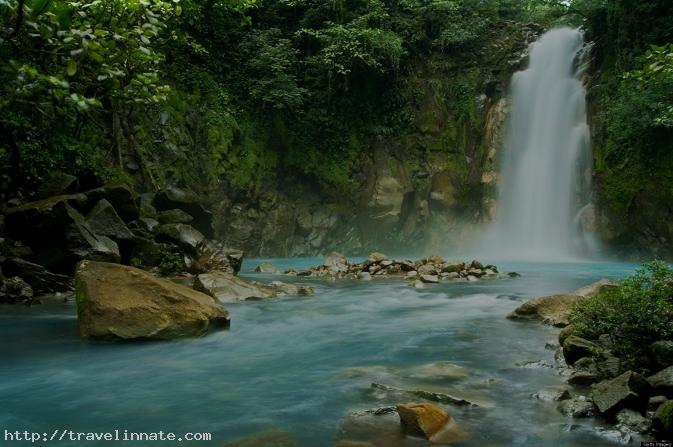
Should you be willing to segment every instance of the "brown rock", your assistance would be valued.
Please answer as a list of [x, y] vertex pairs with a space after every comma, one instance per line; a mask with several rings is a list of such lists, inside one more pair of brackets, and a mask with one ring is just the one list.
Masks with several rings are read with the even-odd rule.
[[440, 406], [428, 403], [409, 403], [397, 405], [397, 410], [402, 424], [407, 434], [414, 436], [418, 436], [429, 439], [444, 429], [451, 419], [450, 415]]
[[229, 324], [228, 312], [218, 303], [209, 296], [165, 279], [157, 278], [146, 272], [132, 267], [108, 263], [89, 261], [82, 261], [78, 266], [76, 276], [76, 294], [80, 335], [84, 338], [113, 339], [129, 340], [134, 339], [167, 339], [202, 336], [215, 328], [226, 328]]
[[585, 298], [577, 295], [564, 294], [562, 295], [554, 295], [533, 299], [524, 303], [507, 316], [507, 318], [517, 320], [538, 320], [557, 327], [565, 327], [569, 325], [568, 317], [574, 305]]

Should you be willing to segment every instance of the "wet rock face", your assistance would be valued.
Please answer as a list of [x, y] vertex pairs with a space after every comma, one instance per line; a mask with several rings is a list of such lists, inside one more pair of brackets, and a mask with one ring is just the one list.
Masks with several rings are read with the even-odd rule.
[[[153, 201], [154, 208], [159, 212], [158, 216], [162, 216], [162, 212], [169, 212], [163, 214], [164, 218], [169, 220], [169, 214], [172, 218], [172, 223], [191, 223], [192, 226], [207, 237], [212, 237], [214, 233], [212, 227], [213, 217], [212, 213], [203, 206], [201, 198], [193, 191], [187, 188], [179, 188], [174, 186], [170, 186], [156, 194]], [[192, 220], [188, 222], [175, 222], [178, 215], [182, 216], [183, 221], [186, 215], [192, 217]], [[179, 213], [174, 210], [179, 210], [184, 212], [184, 214]]]
[[204, 235], [190, 225], [182, 224], [165, 224], [159, 226], [156, 231], [157, 237], [156, 235], [157, 241], [171, 243], [177, 245], [183, 250], [192, 255], [197, 255], [203, 245], [207, 243], [207, 241]]
[[205, 335], [212, 329], [221, 329], [229, 326], [228, 312], [211, 297], [187, 287], [154, 276], [144, 271], [131, 267], [116, 264], [87, 261], [82, 261], [78, 267], [76, 277], [76, 294], [80, 335], [84, 338], [128, 340], [143, 339], [168, 339], [188, 337], [197, 337]]
[[116, 241], [129, 241], [133, 239], [134, 235], [119, 216], [113, 206], [105, 199], [101, 199], [88, 214], [86, 218], [87, 222], [97, 234], [108, 237]]
[[5, 261], [2, 265], [2, 272], [9, 276], [19, 276], [29, 284], [36, 295], [40, 295], [57, 292], [65, 292], [70, 290], [72, 286], [72, 278], [66, 275], [55, 274], [47, 270], [40, 265], [18, 258], [12, 258]]

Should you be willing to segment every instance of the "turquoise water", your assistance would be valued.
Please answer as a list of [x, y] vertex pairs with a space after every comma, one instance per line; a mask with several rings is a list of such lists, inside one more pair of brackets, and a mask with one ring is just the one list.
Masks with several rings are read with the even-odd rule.
[[[570, 291], [604, 277], [619, 278], [632, 272], [635, 265], [622, 263], [526, 264], [501, 264], [501, 270], [520, 272], [523, 277], [467, 283], [447, 283], [417, 291], [396, 280], [331, 282], [251, 273], [260, 260], [247, 260], [241, 276], [257, 279], [309, 282], [316, 290], [316, 296], [227, 305], [232, 317], [231, 329], [201, 339], [139, 344], [89, 343], [78, 340], [74, 305], [10, 306], [0, 307], [0, 445], [31, 445], [27, 443], [3, 443], [4, 430], [51, 432], [56, 429], [99, 432], [113, 430], [213, 433], [213, 442], [183, 442], [178, 445], [222, 445], [229, 440], [262, 431], [275, 430], [291, 431], [301, 446], [331, 446], [342, 437], [353, 437], [352, 429], [343, 423], [349, 413], [398, 403], [400, 399], [370, 392], [371, 382], [410, 386], [413, 380], [381, 368], [360, 374], [348, 374], [348, 368], [374, 366], [409, 368], [435, 362], [449, 362], [469, 369], [469, 377], [456, 381], [418, 384], [456, 390], [488, 404], [491, 408], [468, 409], [446, 406], [468, 435], [464, 446], [579, 446], [614, 445], [591, 421], [569, 420], [557, 412], [554, 404], [533, 400], [530, 395], [546, 387], [560, 385], [563, 380], [553, 368], [525, 366], [530, 362], [552, 363], [554, 352], [544, 344], [555, 341], [557, 330], [537, 324], [508, 321], [505, 316], [526, 298]], [[316, 259], [271, 260], [278, 268], [301, 268], [321, 262]], [[127, 445], [177, 445], [169, 442], [134, 442]], [[426, 445], [421, 440], [407, 440], [405, 446]], [[89, 442], [76, 445], [112, 445], [108, 442]], [[74, 445], [70, 443], [49, 442], [43, 445]]]

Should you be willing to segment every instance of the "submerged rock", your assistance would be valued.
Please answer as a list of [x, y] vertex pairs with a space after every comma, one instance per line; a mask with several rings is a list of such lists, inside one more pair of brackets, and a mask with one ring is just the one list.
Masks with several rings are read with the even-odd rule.
[[371, 389], [375, 392], [381, 392], [394, 395], [407, 396], [416, 396], [430, 401], [461, 406], [468, 406], [485, 407], [490, 405], [488, 403], [472, 401], [466, 399], [461, 396], [449, 394], [448, 390], [437, 391], [425, 389], [420, 389], [402, 388], [376, 383], [371, 383]]
[[517, 320], [538, 320], [557, 327], [564, 327], [569, 325], [568, 317], [573, 307], [584, 298], [578, 295], [573, 295], [565, 294], [563, 295], [555, 295], [538, 298], [526, 302], [517, 308], [507, 316], [507, 318]]
[[561, 401], [567, 400], [571, 398], [570, 392], [566, 389], [550, 388], [540, 390], [540, 391], [531, 395], [531, 398], [546, 402]]
[[80, 336], [84, 338], [129, 340], [136, 339], [167, 339], [203, 336], [211, 330], [227, 328], [229, 324], [228, 312], [218, 303], [212, 297], [167, 280], [155, 277], [144, 271], [132, 267], [100, 262], [82, 261], [77, 268], [76, 279], [76, 295]]
[[254, 271], [259, 273], [276, 274], [280, 273], [278, 269], [276, 267], [269, 263], [262, 263], [257, 266], [254, 270]]
[[297, 447], [298, 445], [293, 435], [287, 432], [281, 431], [268, 431], [236, 439], [232, 441], [225, 443], [223, 447]]
[[314, 290], [312, 287], [308, 286], [286, 283], [279, 281], [273, 281], [268, 285], [275, 289], [278, 296], [288, 295], [293, 296], [309, 296], [314, 294]]
[[437, 380], [452, 380], [463, 379], [469, 377], [469, 369], [453, 364], [442, 362], [437, 362], [410, 368], [405, 371], [405, 375], [414, 379]]
[[563, 414], [572, 418], [586, 418], [595, 416], [596, 412], [595, 407], [593, 402], [584, 396], [578, 396], [578, 397], [562, 400], [558, 405], [557, 409]]

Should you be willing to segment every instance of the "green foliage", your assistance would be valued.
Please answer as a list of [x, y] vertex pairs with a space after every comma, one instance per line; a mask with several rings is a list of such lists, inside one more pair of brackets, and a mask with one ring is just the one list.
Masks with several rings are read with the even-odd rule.
[[640, 59], [642, 67], [627, 73], [625, 78], [635, 80], [639, 91], [647, 93], [651, 96], [651, 105], [656, 111], [657, 115], [653, 121], [654, 125], [669, 127], [673, 127], [673, 44], [659, 46], [653, 45]]
[[607, 334], [613, 345], [612, 350], [618, 356], [631, 361], [644, 354], [652, 343], [659, 340], [667, 340], [673, 338], [673, 270], [666, 262], [654, 261], [640, 267], [634, 275], [621, 281], [616, 287], [604, 289], [601, 293], [590, 297], [578, 304], [570, 315], [570, 321], [574, 325], [576, 334], [587, 339], [597, 339], [600, 335]]
[[673, 152], [670, 145], [673, 140], [673, 77], [671, 73], [671, 47], [669, 43], [673, 41], [673, 4], [666, 0], [614, 0], [574, 0], [570, 7], [584, 18], [590, 38], [598, 42], [593, 52], [594, 64], [602, 77], [592, 97], [592, 104], [597, 111], [593, 126], [597, 131], [593, 142], [599, 199], [615, 218], [620, 218], [625, 230], [642, 227], [642, 217], [646, 208], [664, 208], [673, 196]]
[[80, 175], [93, 175], [104, 181], [108, 174], [103, 161], [107, 153], [96, 146], [103, 143], [98, 126], [112, 125], [113, 133], [119, 133], [119, 126], [109, 117], [125, 114], [135, 105], [147, 106], [164, 100], [168, 87], [160, 82], [160, 63], [163, 57], [157, 50], [167, 20], [173, 13], [173, 3], [158, 1], [95, 0], [97, 1], [5, 2], [0, 8], [0, 132], [10, 136], [10, 140], [0, 145], [0, 150], [10, 161], [2, 177], [9, 177], [11, 186], [19, 189], [19, 181], [29, 187], [51, 169], [60, 169]]
[[324, 2], [298, 0], [169, 0], [0, 0], [0, 134], [9, 136], [0, 142], [0, 158], [6, 167], [0, 170], [0, 192], [5, 194], [30, 193], [49, 170], [58, 169], [87, 178], [91, 184], [131, 171], [135, 180], [154, 187], [167, 183], [187, 184], [203, 192], [222, 187], [256, 192], [267, 182], [296, 177], [324, 193], [356, 199], [364, 167], [371, 163], [371, 146], [398, 140], [416, 130], [418, 102], [426, 90], [413, 78], [429, 58], [439, 55], [447, 61], [434, 94], [442, 95], [440, 119], [428, 111], [428, 121], [440, 128], [440, 136], [421, 150], [410, 149], [414, 156], [429, 151], [455, 162], [456, 177], [470, 179], [475, 174], [465, 161], [480, 156], [465, 148], [479, 148], [480, 115], [474, 99], [483, 83], [475, 63], [499, 41], [513, 21], [548, 20], [560, 6], [543, 0], [359, 0]]
[[241, 54], [247, 64], [246, 69], [248, 76], [248, 89], [253, 100], [263, 108], [269, 107], [278, 110], [298, 110], [302, 105], [306, 89], [299, 87], [297, 80], [298, 50], [294, 49], [290, 40], [282, 37], [281, 31], [275, 27], [267, 30], [252, 30], [241, 44], [240, 48]]
[[164, 250], [160, 253], [159, 258], [159, 267], [164, 274], [179, 273], [185, 271], [185, 264], [182, 255], [178, 252]]

